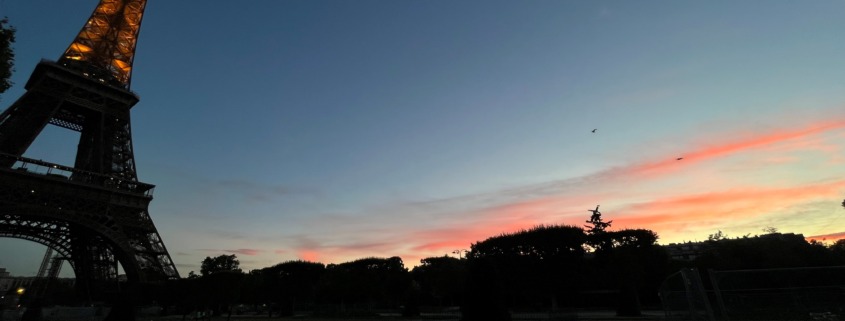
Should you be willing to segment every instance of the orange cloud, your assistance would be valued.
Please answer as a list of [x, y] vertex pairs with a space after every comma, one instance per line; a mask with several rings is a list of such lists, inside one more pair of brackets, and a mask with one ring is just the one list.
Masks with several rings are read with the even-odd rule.
[[808, 203], [817, 200], [837, 199], [845, 188], [845, 179], [829, 183], [781, 188], [752, 188], [697, 195], [688, 195], [633, 205], [617, 213], [623, 216], [614, 219], [614, 227], [643, 227], [655, 230], [659, 233], [679, 233], [718, 226], [723, 226], [743, 220], [752, 219], [770, 214], [796, 204]]
[[[774, 147], [776, 153], [761, 155], [760, 159], [768, 163], [790, 163], [797, 159], [783, 153], [809, 149], [830, 152], [837, 149], [824, 144], [816, 135], [845, 128], [845, 120], [811, 124], [797, 129], [790, 129], [734, 139], [688, 151], [682, 155], [666, 155], [661, 161], [636, 163], [625, 167], [610, 169], [583, 177], [553, 181], [489, 193], [483, 193], [380, 209], [368, 221], [357, 218], [347, 224], [331, 224], [334, 241], [302, 242], [298, 252], [301, 259], [316, 261], [322, 256], [336, 260], [349, 260], [370, 256], [391, 256], [406, 252], [413, 253], [402, 258], [413, 265], [411, 258], [447, 255], [458, 249], [468, 249], [472, 243], [504, 233], [511, 233], [541, 224], [568, 224], [581, 226], [589, 216], [587, 209], [599, 204], [615, 228], [646, 228], [654, 230], [664, 239], [668, 236], [696, 238], [691, 233], [766, 217], [795, 205], [841, 198], [845, 185], [845, 180], [786, 187], [737, 186], [721, 187], [709, 181], [686, 181], [689, 175], [669, 175], [697, 163], [765, 147]], [[681, 186], [699, 187], [697, 194], [678, 194], [690, 191], [664, 187], [668, 181]], [[379, 227], [354, 225], [355, 222], [379, 222]], [[395, 218], [397, 213], [408, 213], [399, 222]], [[417, 221], [418, 225], [406, 226], [407, 221]], [[711, 193], [699, 192], [704, 188], [715, 191]], [[675, 156], [683, 156], [682, 160], [675, 160]]]
[[685, 166], [718, 157], [736, 153], [777, 143], [814, 135], [833, 130], [845, 128], [845, 120], [819, 122], [802, 128], [764, 134], [735, 141], [732, 141], [683, 153], [679, 156], [683, 159], [679, 160], [672, 156], [668, 156], [660, 161], [634, 165], [611, 171], [613, 175], [632, 175], [637, 176], [666, 174], [677, 170]]
[[256, 249], [201, 249], [201, 251], [210, 252], [226, 252], [236, 254], [251, 256], [260, 254], [263, 251]]
[[831, 242], [834, 242], [840, 240], [845, 239], [845, 232], [837, 232], [839, 233], [834, 233], [821, 235], [809, 236], [805, 238], [808, 240], [816, 240], [820, 241], [823, 240]]
[[455, 250], [464, 249], [468, 248], [470, 243], [464, 240], [454, 239], [449, 240], [432, 242], [423, 243], [413, 247], [412, 250], [419, 252], [437, 252], [450, 253]]
[[300, 250], [298, 254], [299, 259], [304, 261], [315, 262], [319, 262], [320, 258], [320, 254], [316, 251], [312, 250]]
[[785, 188], [756, 188], [741, 190], [730, 190], [723, 192], [679, 197], [641, 204], [637, 204], [630, 208], [631, 212], [640, 213], [686, 210], [692, 209], [707, 208], [721, 209], [726, 207], [731, 208], [738, 204], [750, 205], [792, 203], [813, 198], [826, 198], [835, 197], [845, 186], [845, 179], [833, 182], [813, 185], [798, 186]]
[[[674, 233], [704, 227], [723, 225], [729, 219], [749, 219], [766, 215], [793, 205], [816, 200], [839, 197], [845, 185], [845, 180], [827, 183], [783, 188], [763, 187], [733, 187], [727, 190], [712, 193], [693, 195], [667, 196], [668, 190], [662, 195], [650, 195], [651, 200], [627, 205], [621, 193], [595, 193], [585, 190], [570, 190], [570, 195], [556, 195], [509, 203], [479, 211], [479, 217], [472, 225], [462, 229], [450, 228], [428, 231], [416, 235], [423, 239], [435, 241], [421, 243], [414, 248], [423, 251], [451, 251], [461, 244], [470, 244], [498, 234], [512, 232], [542, 224], [567, 224], [581, 225], [588, 215], [578, 216], [581, 207], [588, 206], [603, 199], [621, 202], [612, 213], [616, 227], [649, 228], [659, 232]], [[845, 128], [845, 120], [815, 124], [798, 129], [767, 134], [709, 147], [687, 153], [680, 162], [668, 156], [666, 161], [638, 164], [593, 175], [604, 180], [597, 182], [603, 185], [615, 177], [626, 176], [646, 176], [653, 180], [656, 174], [667, 174], [695, 162], [716, 158], [751, 149], [805, 137], [831, 130]], [[532, 192], [530, 187], [509, 191], [524, 195], [541, 194]], [[578, 185], [581, 181], [564, 181], [563, 184]], [[536, 185], [538, 190], [548, 189], [548, 184]], [[783, 155], [772, 159], [784, 161]], [[794, 150], [800, 150], [800, 146], [793, 145]], [[588, 177], [582, 181], [595, 181]], [[645, 185], [652, 181], [640, 181]]]

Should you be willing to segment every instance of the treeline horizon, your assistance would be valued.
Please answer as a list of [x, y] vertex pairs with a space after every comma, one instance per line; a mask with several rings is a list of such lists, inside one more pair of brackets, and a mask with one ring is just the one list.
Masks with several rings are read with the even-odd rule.
[[[225, 266], [235, 263], [237, 265], [232, 268], [244, 273], [251, 273], [252, 271], [265, 269], [282, 264], [294, 262], [303, 262], [320, 264], [327, 266], [352, 263], [360, 260], [379, 259], [384, 259], [388, 257], [380, 256], [367, 256], [339, 263], [325, 263], [319, 260], [297, 259], [293, 259], [285, 260], [270, 266], [252, 269], [247, 272], [243, 272], [237, 259], [237, 253], [231, 254], [221, 254], [215, 257], [207, 256], [200, 264], [200, 274], [196, 274], [196, 270], [190, 270], [187, 275], [181, 275], [180, 278], [188, 278], [199, 277], [206, 274], [202, 272], [204, 266], [217, 264]], [[668, 246], [690, 244], [704, 244], [714, 241], [736, 239], [745, 239], [773, 234], [780, 234], [801, 236], [810, 243], [830, 247], [835, 247], [842, 243], [845, 243], [845, 238], [834, 240], [819, 239], [803, 237], [803, 233], [781, 233], [777, 228], [771, 227], [766, 227], [762, 229], [763, 234], [753, 234], [749, 233], [739, 236], [732, 237], [720, 230], [708, 235], [706, 240], [700, 241], [684, 241], [664, 244], [660, 244], [655, 241], [655, 245], [664, 247]], [[496, 238], [513, 236], [517, 234], [529, 233], [537, 229], [565, 226], [570, 227], [575, 225], [563, 224], [539, 224], [529, 228], [524, 228], [514, 232], [502, 232], [495, 236], [488, 237], [485, 241], [480, 241], [470, 244], [470, 248], [475, 244]], [[449, 258], [466, 259], [465, 255], [471, 252], [465, 249], [459, 249], [452, 252], [456, 257], [445, 254], [441, 256], [431, 256], [420, 259], [421, 263], [427, 260], [437, 258]], [[623, 229], [617, 231], [632, 231], [634, 230], [649, 231], [654, 234], [659, 241], [659, 235], [648, 229]], [[589, 247], [585, 253], [591, 253], [590, 249], [595, 250]], [[401, 259], [401, 256], [390, 256], [390, 258], [397, 257]]]
[[831, 266], [845, 265], [845, 239], [829, 245], [794, 234], [781, 234], [774, 228], [764, 229], [765, 235], [730, 238], [720, 231], [710, 235], [701, 250], [701, 255], [691, 260], [674, 260], [658, 242], [658, 234], [648, 229], [609, 230], [613, 221], [604, 221], [597, 207], [585, 226], [541, 225], [511, 233], [503, 233], [472, 244], [464, 256], [452, 257], [447, 255], [423, 258], [418, 266], [408, 269], [400, 257], [367, 257], [346, 262], [325, 264], [303, 260], [291, 260], [243, 273], [235, 254], [203, 259], [200, 275], [189, 273], [190, 277], [168, 283], [169, 295], [159, 296], [159, 304], [172, 307], [171, 314], [206, 307], [217, 313], [238, 313], [237, 309], [280, 315], [292, 315], [298, 311], [309, 311], [317, 315], [346, 316], [393, 309], [407, 316], [418, 316], [421, 310], [452, 307], [459, 310], [463, 320], [510, 320], [511, 311], [568, 311], [587, 308], [613, 309], [621, 316], [639, 316], [643, 307], [660, 308], [658, 291], [666, 278], [684, 268], [695, 268], [702, 271]]
[[374, 315], [378, 312], [391, 311], [407, 316], [418, 316], [423, 311], [450, 311], [461, 314], [462, 320], [510, 320], [512, 311], [542, 312], [571, 311], [579, 309], [613, 309], [621, 316], [640, 316], [642, 308], [659, 309], [662, 303], [658, 293], [666, 278], [682, 269], [715, 270], [739, 270], [831, 266], [845, 266], [845, 239], [826, 244], [794, 234], [782, 234], [769, 227], [764, 235], [729, 238], [719, 230], [701, 243], [700, 255], [691, 260], [673, 260], [663, 246], [657, 244], [658, 234], [648, 229], [609, 230], [613, 221], [604, 221], [597, 209], [585, 226], [563, 225], [541, 225], [511, 233], [503, 233], [472, 244], [463, 257], [440, 256], [421, 259], [419, 265], [409, 269], [400, 257], [367, 257], [337, 264], [292, 260], [245, 272], [241, 270], [236, 254], [204, 258], [199, 275], [191, 271], [187, 277], [155, 285], [143, 284], [139, 304], [161, 306], [164, 314], [180, 314], [184, 316], [195, 311], [212, 311], [213, 315], [246, 313], [273, 316], [290, 316], [303, 311], [313, 315], [353, 317]]

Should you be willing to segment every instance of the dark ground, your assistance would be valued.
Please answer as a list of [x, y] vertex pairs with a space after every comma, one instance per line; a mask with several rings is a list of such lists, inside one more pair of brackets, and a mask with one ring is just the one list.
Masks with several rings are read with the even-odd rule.
[[[215, 321], [224, 321], [228, 320], [233, 321], [284, 320], [323, 321], [341, 321], [345, 320], [360, 321], [374, 321], [381, 320], [386, 321], [390, 320], [405, 321], [458, 321], [460, 317], [454, 316], [446, 316], [428, 315], [424, 314], [420, 317], [405, 317], [390, 315], [385, 315], [380, 317], [358, 318], [328, 317], [312, 317], [308, 316], [286, 317], [277, 317], [269, 318], [265, 315], [261, 316], [250, 315], [238, 316], [233, 315], [230, 320], [225, 316], [215, 317], [204, 320]], [[582, 311], [578, 312], [576, 317], [571, 315], [560, 319], [553, 319], [546, 316], [536, 314], [524, 315], [517, 313], [513, 315], [513, 321], [519, 321], [561, 320], [569, 321], [583, 320], [586, 321], [650, 321], [663, 320], [663, 311], [643, 311], [643, 315], [638, 317], [617, 317], [614, 311]], [[182, 320], [182, 316], [152, 317], [138, 317], [137, 321], [178, 321]], [[191, 317], [186, 317], [185, 320], [195, 321]]]

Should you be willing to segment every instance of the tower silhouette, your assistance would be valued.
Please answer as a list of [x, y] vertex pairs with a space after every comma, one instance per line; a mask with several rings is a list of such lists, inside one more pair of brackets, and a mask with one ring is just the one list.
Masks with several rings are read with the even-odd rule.
[[[117, 284], [119, 262], [130, 282], [147, 282], [178, 278], [178, 273], [148, 213], [154, 185], [138, 182], [131, 139], [130, 110], [140, 98], [129, 90], [136, 42], [146, 0], [101, 0], [87, 22], [57, 62], [43, 60], [38, 64], [25, 85], [26, 92], [0, 115], [0, 236], [25, 239], [43, 244], [56, 251], [70, 263], [77, 277], [77, 286], [90, 293], [102, 292], [107, 284]], [[27, 158], [22, 155], [48, 124], [79, 132], [79, 141], [73, 167]]]

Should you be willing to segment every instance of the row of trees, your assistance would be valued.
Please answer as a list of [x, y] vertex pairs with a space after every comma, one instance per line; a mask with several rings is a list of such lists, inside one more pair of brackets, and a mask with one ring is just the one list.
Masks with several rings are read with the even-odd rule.
[[[510, 320], [511, 311], [546, 313], [556, 311], [562, 313], [584, 308], [616, 308], [618, 315], [638, 315], [642, 305], [660, 307], [659, 290], [666, 277], [684, 267], [716, 271], [845, 265], [845, 239], [829, 245], [814, 241], [807, 242], [801, 235], [779, 233], [769, 228], [766, 235], [729, 238], [721, 232], [714, 233], [705, 244], [698, 244], [702, 255], [691, 261], [672, 261], [663, 246], [657, 245], [658, 236], [652, 231], [644, 229], [608, 230], [612, 222], [604, 222], [597, 207], [586, 226], [548, 225], [496, 236], [472, 244], [465, 257], [430, 257], [421, 260], [418, 266], [408, 270], [400, 257], [366, 258], [338, 264], [301, 261], [289, 261], [243, 273], [236, 255], [222, 255], [203, 259], [199, 276], [192, 271], [187, 278], [142, 288], [146, 303], [162, 306], [168, 314], [178, 313], [184, 316], [195, 311], [211, 311], [215, 314], [234, 313], [263, 313], [270, 316], [291, 315], [298, 311], [329, 316], [355, 316], [387, 311], [402, 313], [409, 316], [419, 315], [422, 307], [435, 308], [459, 307], [464, 320]], [[749, 274], [741, 282], [731, 279], [732, 284], [755, 284], [769, 282], [767, 274]], [[827, 276], [817, 275], [809, 278], [824, 283]], [[709, 287], [708, 274], [703, 272], [704, 285]]]
[[374, 311], [380, 309], [392, 309], [408, 302], [413, 278], [400, 257], [382, 258], [366, 258], [344, 263], [325, 265], [321, 263], [302, 261], [288, 261], [273, 266], [244, 273], [238, 267], [237, 258], [233, 255], [222, 255], [215, 258], [206, 258], [203, 262], [201, 276], [194, 275], [187, 278], [167, 283], [164, 288], [148, 289], [154, 291], [146, 295], [172, 311], [184, 314], [200, 310], [211, 310], [215, 314], [251, 311], [265, 311], [270, 317], [275, 314], [290, 315], [299, 310], [308, 310], [324, 314], [338, 315]]
[[[239, 309], [289, 315], [298, 310], [308, 310], [319, 314], [344, 315], [399, 308], [405, 315], [418, 315], [420, 306], [460, 306], [466, 319], [492, 320], [506, 318], [510, 308], [544, 311], [587, 306], [611, 306], [619, 304], [606, 298], [625, 293], [626, 314], [637, 314], [641, 295], [645, 294], [644, 302], [653, 304], [657, 301], [655, 287], [668, 271], [668, 258], [656, 244], [657, 234], [648, 230], [605, 231], [611, 222], [603, 222], [597, 208], [586, 229], [567, 225], [540, 226], [527, 230], [497, 236], [472, 244], [465, 258], [433, 257], [422, 259], [419, 265], [410, 270], [405, 267], [401, 258], [366, 258], [339, 264], [293, 261], [243, 273], [234, 254], [206, 258], [202, 263], [201, 276], [190, 273], [188, 278], [167, 284], [167, 288], [151, 294], [161, 304], [181, 313], [210, 309], [219, 314]], [[597, 302], [583, 299], [585, 293], [602, 298]]]
[[775, 233], [762, 237], [725, 238], [724, 234], [707, 242], [706, 254], [692, 261], [672, 261], [663, 247], [657, 245], [658, 236], [652, 231], [643, 229], [608, 230], [612, 222], [604, 222], [597, 207], [586, 226], [549, 225], [497, 236], [472, 244], [465, 258], [443, 256], [422, 259], [419, 265], [409, 270], [399, 257], [361, 259], [345, 263], [325, 265], [317, 262], [291, 261], [243, 273], [234, 254], [209, 257], [202, 262], [201, 274], [168, 283], [165, 288], [154, 289], [148, 294], [171, 312], [186, 313], [197, 310], [212, 310], [216, 313], [258, 311], [269, 314], [291, 315], [297, 310], [326, 315], [366, 314], [386, 310], [400, 310], [406, 315], [418, 315], [421, 306], [434, 307], [459, 306], [465, 320], [509, 320], [511, 310], [546, 312], [594, 307], [616, 308], [619, 315], [638, 315], [641, 305], [659, 306], [658, 290], [665, 277], [683, 267], [721, 270], [784, 267], [845, 265], [845, 240], [829, 246], [816, 242], [807, 242], [801, 236]]

